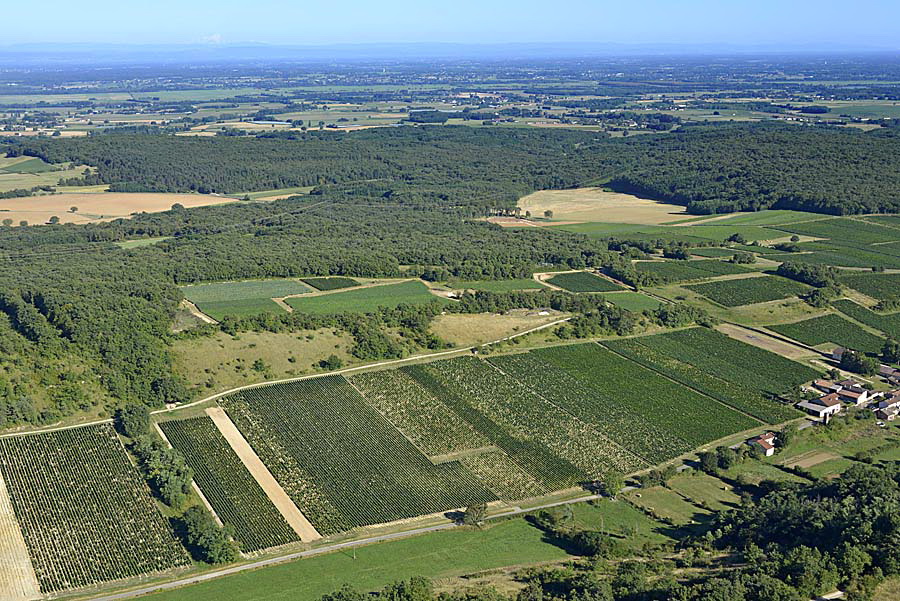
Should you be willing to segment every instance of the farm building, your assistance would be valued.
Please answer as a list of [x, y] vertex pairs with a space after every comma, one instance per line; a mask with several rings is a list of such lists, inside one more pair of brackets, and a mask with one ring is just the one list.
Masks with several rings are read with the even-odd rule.
[[843, 355], [848, 349], [841, 347], [836, 347], [831, 353], [831, 357], [833, 360], [840, 361]]
[[896, 384], [900, 384], [900, 370], [897, 369], [891, 366], [882, 364], [879, 368], [878, 374], [890, 382]]
[[765, 456], [768, 457], [774, 455], [775, 451], [775, 442], [776, 436], [774, 432], [767, 432], [748, 440], [748, 444], [752, 447], [760, 448]]
[[869, 398], [869, 392], [864, 389], [858, 392], [849, 388], [844, 388], [837, 393], [838, 396], [842, 401], [856, 405], [863, 405]]
[[875, 408], [879, 409], [900, 408], [900, 391], [892, 391], [892, 392], [885, 394], [884, 397], [875, 404]]
[[886, 408], [882, 409], [877, 409], [875, 412], [875, 417], [880, 420], [887, 421], [893, 421], [897, 416], [900, 411], [900, 407], [896, 406]]
[[823, 419], [840, 412], [842, 407], [842, 403], [840, 398], [837, 393], [831, 393], [814, 400], [797, 403], [797, 407], [818, 418]]
[[839, 392], [842, 389], [842, 385], [826, 380], [819, 379], [813, 382], [813, 387], [818, 390], [826, 394]]

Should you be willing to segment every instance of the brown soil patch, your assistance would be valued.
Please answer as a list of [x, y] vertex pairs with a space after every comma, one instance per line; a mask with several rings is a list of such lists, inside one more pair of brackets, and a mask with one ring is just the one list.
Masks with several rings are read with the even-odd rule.
[[207, 415], [211, 418], [220, 432], [274, 505], [303, 542], [308, 542], [322, 537], [314, 527], [300, 511], [270, 472], [222, 408], [214, 407], [206, 410]]
[[807, 469], [824, 462], [839, 458], [839, 456], [829, 452], [821, 451], [810, 451], [791, 458], [782, 465], [791, 468], [797, 467]]
[[717, 330], [736, 340], [755, 346], [791, 359], [801, 359], [815, 355], [808, 350], [733, 324], [724, 323], [716, 326]]
[[0, 601], [22, 601], [40, 598], [39, 587], [25, 542], [11, 504], [4, 479], [0, 475]]
[[[552, 210], [556, 219], [563, 221], [588, 222], [605, 222], [656, 225], [691, 216], [685, 210], [683, 206], [664, 203], [627, 194], [606, 191], [600, 188], [579, 188], [564, 190], [544, 190], [533, 193], [520, 199], [518, 205], [523, 211], [530, 211], [534, 216], [543, 215], [545, 210]], [[553, 226], [560, 223], [553, 221]]]
[[[0, 220], [12, 218], [14, 226], [24, 219], [30, 224], [44, 224], [53, 216], [59, 217], [61, 223], [84, 223], [100, 221], [108, 221], [118, 218], [127, 218], [137, 212], [158, 212], [168, 210], [177, 203], [187, 208], [235, 202], [234, 198], [211, 195], [191, 194], [143, 193], [107, 193], [73, 193], [55, 194], [0, 200]], [[72, 206], [79, 208], [75, 214], [68, 211]]]

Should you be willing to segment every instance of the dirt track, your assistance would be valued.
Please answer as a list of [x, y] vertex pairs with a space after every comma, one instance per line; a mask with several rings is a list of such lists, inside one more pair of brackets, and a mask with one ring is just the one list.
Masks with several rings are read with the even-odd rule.
[[277, 481], [272, 475], [222, 408], [218, 407], [206, 409], [206, 412], [245, 466], [263, 490], [291, 527], [304, 543], [322, 538], [314, 527], [300, 511]]
[[23, 601], [40, 598], [38, 583], [31, 562], [27, 547], [12, 508], [5, 482], [0, 475], [0, 601]]

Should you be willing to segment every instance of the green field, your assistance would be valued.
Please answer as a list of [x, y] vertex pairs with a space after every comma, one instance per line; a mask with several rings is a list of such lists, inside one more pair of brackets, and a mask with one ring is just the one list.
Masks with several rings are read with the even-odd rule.
[[712, 259], [691, 261], [677, 260], [655, 261], [638, 261], [633, 264], [636, 270], [654, 275], [664, 282], [669, 283], [705, 279], [723, 275], [745, 274], [751, 271], [744, 267], [728, 262]]
[[251, 280], [236, 282], [229, 282], [183, 286], [181, 290], [185, 297], [192, 302], [199, 304], [207, 302], [219, 302], [255, 299], [268, 299], [284, 297], [289, 295], [306, 293], [311, 290], [300, 281], [288, 279], [274, 279], [272, 280]]
[[544, 289], [544, 286], [532, 278], [519, 278], [521, 279], [501, 280], [477, 280], [473, 281], [455, 280], [448, 281], [448, 286], [456, 290], [480, 290], [494, 292], [505, 292], [521, 290]]
[[[799, 385], [817, 377], [818, 373], [814, 370], [770, 352], [734, 340], [718, 332], [704, 328], [692, 328], [671, 333], [603, 342], [605, 346], [657, 372], [702, 392], [738, 410], [771, 424], [779, 423], [798, 416], [795, 409], [768, 397], [790, 392]], [[711, 354], [708, 349], [717, 349]]]
[[766, 326], [768, 329], [808, 345], [813, 346], [830, 343], [852, 349], [869, 353], [878, 353], [881, 349], [885, 340], [864, 330], [855, 324], [835, 314], [826, 315], [793, 323]]
[[870, 273], [866, 274], [858, 274], [843, 276], [841, 279], [842, 283], [849, 287], [878, 300], [884, 300], [900, 297], [900, 273], [883, 274], [877, 273]]
[[834, 308], [857, 321], [882, 332], [893, 338], [900, 338], [900, 313], [885, 314], [877, 313], [859, 305], [849, 300], [838, 300], [833, 303]]
[[404, 304], [422, 304], [431, 302], [446, 303], [446, 300], [431, 294], [423, 282], [412, 280], [405, 282], [352, 289], [319, 296], [289, 298], [285, 301], [297, 312], [315, 314], [327, 314], [347, 312], [372, 312], [380, 308], [389, 308]]
[[571, 292], [608, 292], [622, 289], [621, 286], [609, 280], [587, 272], [575, 272], [573, 273], [561, 273], [550, 278], [546, 281], [550, 284]]
[[473, 573], [502, 567], [563, 560], [571, 556], [547, 539], [543, 532], [522, 519], [514, 519], [480, 529], [456, 529], [361, 547], [353, 551], [337, 552], [228, 576], [188, 587], [147, 596], [150, 601], [314, 601], [347, 583], [365, 592], [378, 589], [390, 583], [416, 574], [436, 579]]
[[151, 237], [120, 241], [115, 243], [118, 247], [126, 250], [148, 246], [151, 246], [158, 243], [173, 238], [169, 236], [161, 236], [159, 237]]
[[784, 299], [797, 296], [806, 292], [810, 287], [794, 281], [775, 276], [758, 277], [716, 281], [684, 286], [698, 293], [723, 306], [732, 307]]
[[187, 299], [195, 304], [202, 311], [214, 319], [221, 320], [227, 315], [246, 316], [268, 312], [275, 313], [285, 313], [284, 309], [271, 299], [292, 295], [309, 293], [311, 289], [296, 279], [277, 279], [275, 280], [253, 280], [182, 286], [181, 291]]
[[617, 292], [603, 293], [607, 301], [620, 308], [625, 310], [639, 313], [645, 310], [656, 310], [662, 303], [658, 300], [642, 293], [630, 291]]

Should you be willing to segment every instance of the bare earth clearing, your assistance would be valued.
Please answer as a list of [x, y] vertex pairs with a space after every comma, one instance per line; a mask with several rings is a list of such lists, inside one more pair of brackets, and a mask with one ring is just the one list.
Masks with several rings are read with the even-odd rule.
[[0, 601], [22, 601], [40, 598], [38, 583], [33, 569], [27, 547], [13, 511], [4, 479], [0, 475]]
[[304, 543], [318, 539], [322, 537], [291, 500], [284, 490], [272, 475], [222, 408], [214, 407], [206, 410], [207, 415], [211, 418], [220, 432], [274, 505]]
[[787, 467], [793, 468], [797, 467], [806, 469], [827, 461], [839, 458], [836, 454], [824, 451], [811, 451], [795, 456], [783, 464]]
[[[0, 200], [0, 219], [12, 219], [15, 226], [24, 220], [31, 224], [44, 224], [53, 216], [59, 217], [61, 223], [84, 223], [130, 217], [134, 212], [158, 212], [168, 210], [177, 203], [187, 208], [235, 202], [237, 199], [212, 195], [152, 193], [66, 193]], [[69, 212], [72, 206], [79, 208], [76, 213]]]
[[736, 325], [727, 323], [718, 324], [715, 329], [734, 339], [763, 349], [780, 355], [790, 359], [801, 359], [815, 356], [815, 353], [801, 347], [793, 345], [751, 330], [746, 329]]
[[540, 315], [538, 311], [532, 310], [513, 310], [504, 315], [484, 313], [480, 314], [448, 314], [437, 316], [432, 323], [431, 331], [439, 337], [458, 346], [481, 344], [502, 338], [548, 323], [558, 320], [565, 315], [554, 310], [546, 311], [547, 315]]
[[[673, 221], [690, 216], [683, 206], [663, 203], [626, 194], [605, 191], [599, 188], [579, 188], [564, 190], [546, 190], [535, 192], [520, 199], [517, 205], [524, 211], [530, 211], [533, 216], [538, 217], [543, 215], [545, 210], [552, 210], [554, 220], [582, 222], [606, 222], [656, 225]], [[555, 221], [553, 225], [560, 224]]]

